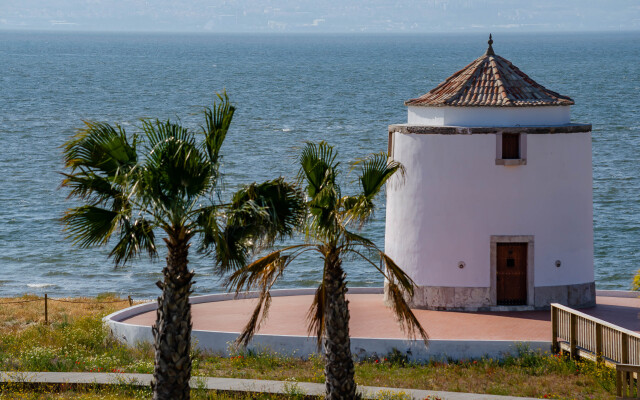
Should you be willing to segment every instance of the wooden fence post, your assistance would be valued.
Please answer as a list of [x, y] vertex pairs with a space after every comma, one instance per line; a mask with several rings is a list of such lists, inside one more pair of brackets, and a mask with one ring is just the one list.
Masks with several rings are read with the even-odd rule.
[[640, 372], [640, 365], [618, 364], [616, 366], [616, 391], [617, 399], [636, 399], [640, 398], [640, 387], [638, 381], [638, 375]]
[[45, 325], [48, 325], [48, 296], [46, 292], [44, 295], [44, 302], [45, 320]]
[[595, 334], [596, 358], [596, 362], [598, 363], [602, 363], [603, 361], [603, 326], [600, 324], [596, 322], [595, 325]]
[[133, 305], [133, 301], [131, 295], [128, 295], [128, 297], [129, 305], [131, 306]]
[[575, 360], [578, 356], [577, 355], [577, 316], [574, 314], [570, 314], [570, 336], [569, 341], [570, 353], [570, 357]]
[[624, 364], [628, 364], [629, 360], [629, 336], [625, 333], [621, 333], [621, 358], [620, 363]]
[[558, 316], [559, 310], [552, 305], [551, 306], [551, 313], [552, 335], [552, 354], [559, 354], [560, 350], [558, 343]]

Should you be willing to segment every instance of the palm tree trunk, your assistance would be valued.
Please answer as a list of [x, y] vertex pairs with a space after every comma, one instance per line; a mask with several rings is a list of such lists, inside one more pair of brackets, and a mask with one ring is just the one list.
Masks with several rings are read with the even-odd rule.
[[326, 286], [325, 323], [324, 341], [325, 361], [326, 400], [349, 400], [356, 399], [356, 387], [354, 379], [354, 365], [350, 348], [348, 301], [345, 296], [347, 291], [344, 272], [341, 266], [341, 261], [339, 253], [331, 251], [325, 260], [326, 268], [325, 282]]
[[191, 289], [193, 272], [187, 270], [189, 245], [187, 240], [171, 238], [165, 240], [168, 247], [167, 266], [163, 269], [164, 281], [156, 283], [162, 290], [162, 295], [158, 298], [157, 319], [152, 329], [155, 341], [155, 365], [152, 385], [154, 400], [182, 400], [190, 398], [190, 390], [189, 381], [191, 373], [190, 342], [192, 326], [189, 299]]

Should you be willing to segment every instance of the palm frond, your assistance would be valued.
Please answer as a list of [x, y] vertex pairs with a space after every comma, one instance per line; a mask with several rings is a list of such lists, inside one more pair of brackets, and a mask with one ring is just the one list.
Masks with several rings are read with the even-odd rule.
[[[238, 270], [231, 274], [226, 282], [226, 286], [238, 293], [243, 290], [247, 291], [258, 288], [260, 292], [260, 296], [258, 302], [250, 319], [243, 329], [235, 344], [246, 346], [260, 327], [267, 315], [271, 300], [270, 291], [273, 286], [282, 275], [285, 269], [293, 260], [306, 251], [314, 249], [313, 246], [304, 244], [288, 247], [282, 250], [278, 250], [258, 259], [245, 267]], [[291, 254], [282, 254], [291, 251]]]
[[288, 257], [278, 250], [260, 258], [254, 261], [245, 267], [237, 270], [228, 277], [225, 285], [238, 293], [244, 290], [248, 291], [260, 287], [267, 287], [272, 281], [273, 277], [280, 273], [284, 267]]
[[255, 236], [259, 237], [269, 247], [277, 237], [290, 236], [301, 223], [305, 215], [305, 208], [304, 195], [296, 186], [285, 181], [283, 177], [277, 179], [260, 183], [254, 183], [243, 188], [234, 194], [232, 201], [232, 209], [238, 211], [233, 213], [230, 218], [232, 224], [248, 227], [255, 231]]
[[176, 210], [181, 209], [188, 211], [193, 199], [207, 193], [210, 189], [215, 171], [207, 156], [200, 151], [192, 134], [185, 129], [169, 122], [163, 123], [156, 121], [155, 123], [145, 122], [145, 132], [150, 137], [155, 137], [150, 141], [153, 145], [140, 173], [141, 179], [140, 195], [149, 203], [160, 202], [164, 209]]
[[149, 152], [154, 152], [157, 147], [169, 141], [181, 143], [187, 143], [192, 146], [196, 145], [195, 137], [190, 133], [188, 129], [177, 123], [174, 123], [169, 120], [163, 121], [150, 119], [142, 120], [142, 128], [146, 139]]
[[379, 193], [382, 187], [394, 174], [399, 173], [403, 178], [405, 173], [404, 166], [398, 162], [389, 160], [387, 153], [381, 152], [357, 161], [354, 166], [358, 165], [360, 167], [359, 180], [362, 191], [361, 195], [343, 199], [342, 203], [349, 218], [359, 222], [361, 226], [368, 221], [373, 214], [374, 210], [373, 198]]
[[306, 191], [310, 199], [307, 204], [311, 215], [311, 229], [318, 238], [327, 238], [336, 235], [339, 230], [339, 208], [340, 188], [337, 182], [337, 169], [340, 164], [336, 160], [337, 154], [332, 146], [323, 141], [318, 144], [314, 143], [307, 143], [299, 159], [301, 167], [298, 176], [299, 182], [306, 182]]
[[376, 247], [373, 243], [366, 239], [362, 240], [356, 234], [350, 234], [350, 239], [352, 243], [357, 243], [361, 245], [371, 253], [375, 253], [380, 260], [380, 265], [376, 264], [369, 256], [364, 254], [357, 250], [351, 245], [343, 248], [343, 252], [357, 255], [371, 265], [383, 275], [386, 281], [387, 294], [390, 305], [395, 314], [402, 329], [406, 333], [412, 338], [420, 337], [426, 344], [428, 340], [428, 335], [415, 316], [406, 301], [406, 298], [410, 298], [414, 295], [415, 282], [387, 255]]
[[304, 195], [295, 185], [288, 183], [282, 178], [261, 183], [254, 183], [244, 187], [235, 193], [227, 213], [227, 220], [223, 234], [219, 236], [224, 243], [218, 242], [217, 255], [217, 261], [223, 270], [227, 270], [234, 265], [239, 266], [244, 264], [250, 255], [271, 246], [278, 239], [291, 236], [295, 229], [302, 224], [305, 214], [305, 208]]
[[61, 221], [65, 224], [68, 235], [76, 245], [85, 248], [96, 245], [100, 246], [106, 244], [117, 226], [119, 214], [113, 211], [98, 207], [89, 205], [85, 205], [67, 210]]
[[339, 222], [337, 217], [340, 210], [338, 201], [339, 195], [339, 191], [336, 185], [330, 184], [326, 184], [317, 192], [315, 196], [308, 201], [308, 205], [311, 216], [315, 219], [319, 229], [324, 230], [335, 230], [336, 226]]
[[237, 270], [230, 275], [225, 282], [225, 286], [239, 293], [241, 291], [249, 291], [257, 288], [268, 287], [270, 288], [281, 275], [286, 267], [301, 254], [310, 250], [316, 250], [316, 246], [309, 244], [301, 244], [286, 247], [268, 254]]
[[385, 152], [373, 154], [366, 158], [358, 161], [354, 164], [360, 166], [359, 180], [361, 185], [363, 195], [370, 199], [374, 197], [379, 192], [382, 187], [395, 173], [399, 172], [403, 178], [405, 174], [405, 169], [403, 165], [396, 161], [390, 160]]
[[227, 94], [225, 90], [217, 95], [219, 102], [214, 102], [213, 107], [206, 107], [204, 111], [205, 113], [205, 126], [201, 127], [202, 131], [205, 136], [205, 145], [211, 163], [217, 166], [219, 159], [219, 152], [228, 132], [235, 111], [235, 107], [230, 102]]
[[350, 247], [354, 245], [358, 245], [362, 246], [379, 251], [377, 247], [374, 242], [367, 238], [354, 232], [348, 230], [344, 230], [344, 239], [346, 244]]
[[239, 335], [235, 342], [236, 346], [246, 347], [259, 329], [264, 321], [266, 320], [271, 303], [271, 296], [269, 291], [265, 288], [262, 289], [258, 299], [258, 303], [253, 312], [249, 320]]
[[384, 252], [380, 251], [380, 257], [386, 270], [386, 281], [388, 299], [392, 309], [397, 318], [399, 323], [404, 331], [412, 337], [421, 337], [426, 344], [428, 340], [428, 335], [415, 316], [407, 303], [405, 298], [410, 298], [414, 295], [415, 282]]
[[333, 186], [337, 188], [336, 178], [339, 164], [336, 160], [337, 154], [332, 146], [322, 140], [320, 143], [307, 142], [300, 156], [299, 161], [301, 167], [298, 176], [300, 181], [305, 181], [307, 185], [307, 193], [313, 199], [327, 186]]
[[373, 214], [374, 210], [374, 204], [371, 198], [369, 198], [363, 194], [356, 196], [346, 196], [341, 199], [341, 204], [346, 216], [345, 225], [349, 224], [352, 221], [356, 221], [359, 225], [360, 228], [368, 221]]
[[415, 282], [396, 264], [394, 260], [385, 253], [381, 251], [379, 253], [382, 263], [385, 268], [387, 272], [387, 276], [386, 276], [389, 281], [397, 281], [402, 289], [407, 293], [409, 297], [412, 297], [414, 293]]
[[386, 283], [387, 290], [388, 302], [397, 318], [399, 324], [404, 332], [414, 339], [420, 337], [427, 345], [429, 336], [415, 316], [405, 299], [405, 291], [394, 282], [390, 281]]
[[153, 230], [154, 227], [152, 223], [144, 219], [137, 219], [131, 223], [128, 219], [123, 219], [120, 225], [120, 238], [118, 242], [111, 251], [109, 256], [114, 258], [116, 266], [125, 264], [131, 259], [145, 251], [150, 258], [155, 258], [157, 255], [157, 250], [155, 244], [155, 236]]
[[112, 177], [125, 173], [137, 163], [136, 144], [136, 137], [130, 142], [123, 128], [117, 125], [114, 127], [106, 123], [84, 121], [85, 127], [78, 130], [76, 134], [63, 145], [63, 156], [65, 167], [71, 168], [72, 173], [79, 169], [90, 170]]
[[325, 330], [326, 302], [326, 292], [325, 281], [323, 278], [315, 293], [312, 304], [309, 309], [307, 314], [308, 330], [308, 336], [312, 335], [316, 337], [318, 351], [320, 351], [322, 344], [322, 338]]
[[[372, 258], [378, 259], [380, 251], [376, 245], [370, 240], [360, 235], [345, 229], [341, 236], [341, 240], [339, 244], [341, 251], [348, 252], [354, 251], [361, 257], [366, 259], [368, 262]], [[378, 264], [374, 264], [374, 266]]]
[[[370, 255], [372, 253], [366, 254], [353, 248], [342, 247], [342, 251], [345, 253], [350, 253], [358, 256], [363, 260], [370, 264], [373, 267], [384, 277], [386, 281], [393, 281], [400, 280], [402, 289], [406, 292], [409, 297], [413, 296], [415, 284], [411, 278], [402, 271], [389, 257], [389, 259], [396, 267], [393, 269], [386, 268], [385, 261], [381, 256], [386, 256], [381, 250], [375, 250], [378, 258], [380, 258], [379, 264], [375, 263]], [[373, 251], [373, 249], [369, 249], [368, 250]]]
[[62, 187], [70, 188], [69, 197], [76, 197], [88, 201], [95, 206], [107, 206], [111, 203], [110, 209], [115, 212], [121, 212], [128, 207], [129, 188], [137, 163], [136, 144], [136, 136], [131, 144], [125, 132], [121, 127], [102, 123], [85, 122], [85, 127], [79, 130], [74, 137], [63, 145], [63, 154], [66, 168], [70, 168], [70, 173], [63, 173], [64, 177]]
[[207, 242], [203, 241], [201, 249], [205, 252], [209, 252], [213, 247], [217, 269], [220, 274], [225, 274], [231, 271], [235, 271], [243, 267], [249, 261], [251, 254], [250, 250], [252, 242], [243, 240], [243, 235], [241, 229], [234, 229], [230, 227], [225, 227], [221, 231], [219, 225], [214, 232], [212, 231]]
[[90, 202], [94, 205], [103, 205], [114, 199], [124, 197], [123, 193], [119, 189], [119, 185], [115, 185], [112, 180], [106, 177], [102, 176], [90, 171], [78, 172], [72, 174], [62, 173], [64, 177], [61, 187], [66, 187], [70, 189], [68, 197], [76, 197]]
[[77, 132], [75, 136], [64, 145], [63, 153], [66, 167], [71, 169], [71, 173], [62, 173], [65, 177], [61, 185], [70, 189], [69, 197], [76, 197], [89, 202], [89, 204], [68, 210], [62, 218], [69, 236], [79, 247], [85, 247], [105, 245], [116, 232], [120, 231], [120, 239], [109, 255], [115, 259], [117, 265], [144, 249], [154, 254], [153, 233], [145, 223], [129, 225], [129, 220], [136, 197], [135, 190], [138, 177], [138, 159], [136, 151], [137, 136], [128, 137], [123, 128], [103, 123], [85, 122], [85, 127]]
[[268, 254], [256, 260], [250, 264], [237, 270], [228, 277], [225, 286], [238, 293], [255, 289], [260, 290], [260, 297], [249, 321], [245, 326], [235, 342], [238, 345], [246, 346], [253, 337], [266, 317], [271, 303], [271, 299], [270, 290], [282, 275], [289, 264], [299, 256], [308, 251], [317, 250], [316, 246], [309, 244], [303, 244], [286, 247]]
[[212, 206], [202, 207], [196, 210], [195, 227], [199, 228], [201, 235], [200, 247], [198, 251], [205, 254], [210, 254], [215, 253], [216, 261], [218, 265], [223, 267], [224, 271], [219, 271], [223, 273], [227, 272], [229, 267], [237, 260], [239, 263], [238, 267], [245, 265], [245, 259], [231, 251], [236, 249], [235, 242], [225, 240], [223, 236], [223, 229], [219, 224], [220, 207], [216, 205], [210, 205]]

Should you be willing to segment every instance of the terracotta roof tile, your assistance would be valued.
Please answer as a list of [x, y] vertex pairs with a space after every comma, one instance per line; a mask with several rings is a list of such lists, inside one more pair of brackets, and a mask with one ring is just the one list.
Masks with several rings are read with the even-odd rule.
[[574, 101], [570, 98], [552, 91], [537, 83], [507, 60], [493, 53], [491, 42], [487, 53], [475, 60], [464, 68], [457, 72], [426, 94], [420, 97], [406, 101], [404, 105], [417, 106], [494, 106], [507, 107], [573, 105]]

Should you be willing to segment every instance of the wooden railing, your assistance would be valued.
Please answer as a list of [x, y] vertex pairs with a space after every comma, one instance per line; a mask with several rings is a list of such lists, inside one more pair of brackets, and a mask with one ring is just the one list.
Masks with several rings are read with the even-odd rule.
[[556, 354], [562, 350], [568, 351], [572, 358], [585, 357], [599, 362], [603, 361], [612, 364], [625, 364], [640, 365], [640, 334], [593, 317], [554, 302], [551, 306], [552, 334], [552, 349]]
[[640, 365], [618, 364], [616, 367], [616, 382], [617, 400], [640, 399], [640, 387], [638, 382], [638, 378], [640, 374]]

